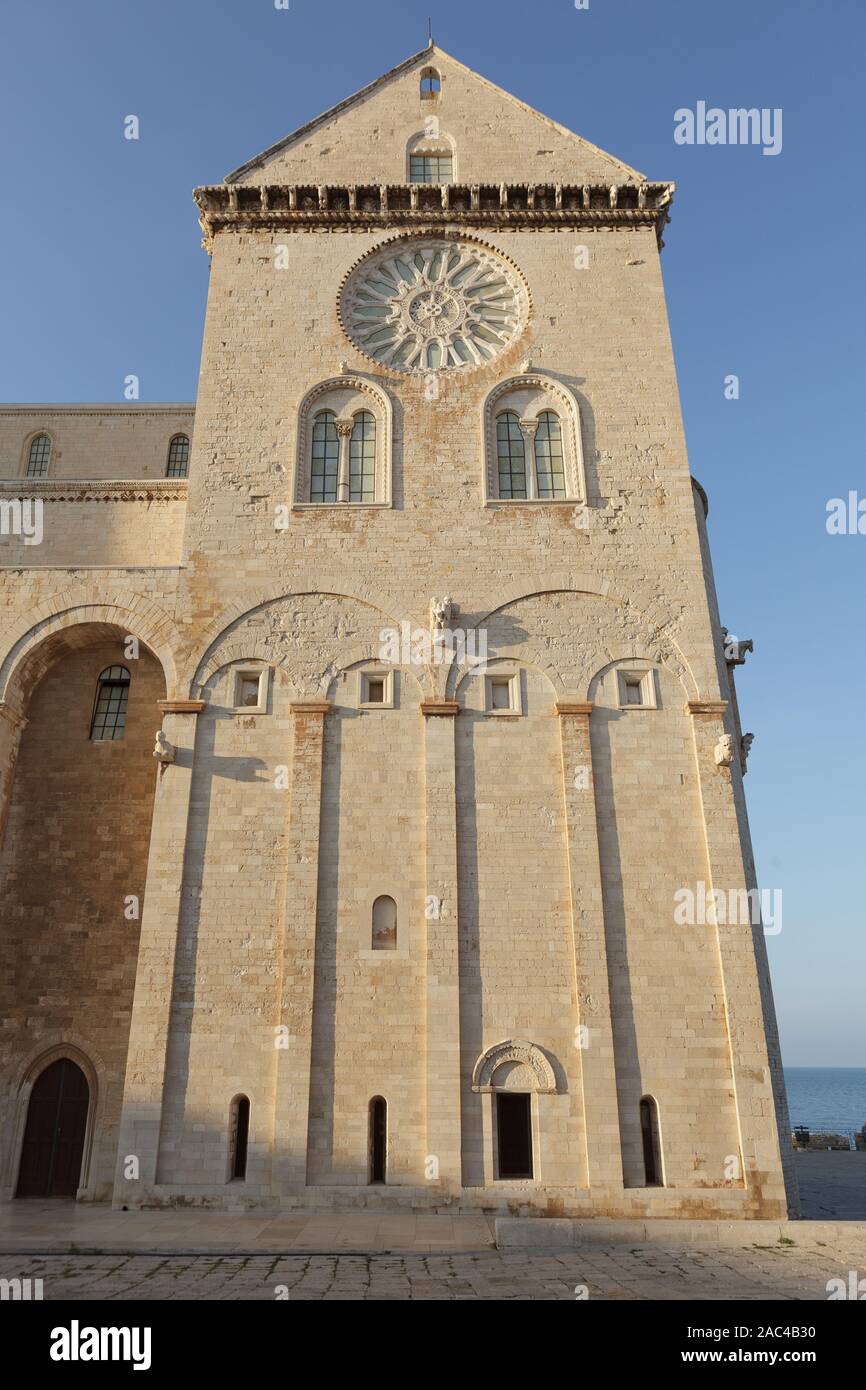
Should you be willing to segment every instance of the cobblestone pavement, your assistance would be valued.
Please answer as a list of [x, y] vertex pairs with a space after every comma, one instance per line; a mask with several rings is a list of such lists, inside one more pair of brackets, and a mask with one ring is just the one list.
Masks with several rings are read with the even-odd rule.
[[[593, 1245], [559, 1255], [485, 1251], [437, 1255], [351, 1255], [241, 1256], [207, 1255], [0, 1256], [0, 1278], [42, 1278], [44, 1300], [275, 1300], [279, 1297], [300, 1300], [575, 1300], [577, 1286], [586, 1286], [590, 1300], [827, 1300], [827, 1279], [848, 1276], [855, 1255], [794, 1247], [680, 1248], [654, 1245], [609, 1247]], [[860, 1272], [866, 1274], [866, 1259], [860, 1259]]]

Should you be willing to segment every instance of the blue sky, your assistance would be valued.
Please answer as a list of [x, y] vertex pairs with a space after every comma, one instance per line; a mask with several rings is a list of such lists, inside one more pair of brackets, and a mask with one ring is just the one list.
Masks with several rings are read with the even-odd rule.
[[[866, 45], [866, 11], [861, 0], [727, 0], [593, 0], [580, 12], [571, 0], [472, 0], [291, 1], [287, 12], [266, 0], [90, 0], [5, 4], [0, 25], [0, 130], [3, 142], [0, 395], [6, 401], [120, 401], [124, 375], [139, 374], [143, 400], [189, 400], [195, 396], [207, 276], [190, 190], [225, 173], [424, 45], [429, 13], [437, 42], [465, 63], [652, 177], [679, 183], [663, 263], [693, 473], [709, 492], [711, 533], [723, 621], [757, 648], [738, 679], [744, 727], [757, 733], [746, 784], [761, 884], [784, 893], [783, 931], [768, 942], [786, 1063], [866, 1067], [866, 945], [863, 891], [866, 650], [862, 614], [866, 535], [828, 536], [825, 525], [827, 499], [866, 489], [859, 403], [863, 399], [864, 221], [862, 54]], [[674, 112], [703, 100], [710, 106], [783, 108], [783, 149], [773, 158], [750, 146], [684, 146], [674, 143]], [[140, 116], [140, 141], [122, 139], [123, 117]], [[740, 378], [740, 400], [724, 400], [724, 377]]]

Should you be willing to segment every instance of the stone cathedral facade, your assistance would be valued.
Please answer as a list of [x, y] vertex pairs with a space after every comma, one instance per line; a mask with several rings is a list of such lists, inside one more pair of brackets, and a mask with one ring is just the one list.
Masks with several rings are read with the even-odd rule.
[[64, 1194], [126, 1206], [409, 1207], [609, 1216], [778, 1218], [795, 1209], [782, 1076], [762, 925], [751, 914], [703, 912], [706, 901], [752, 904], [755, 876], [743, 791], [746, 754], [731, 672], [741, 653], [724, 640], [707, 547], [706, 499], [687, 462], [658, 252], [674, 186], [653, 181], [526, 106], [432, 45], [196, 196], [212, 270], [196, 403], [0, 407], [0, 877], [2, 896], [0, 1183], [5, 1199]]

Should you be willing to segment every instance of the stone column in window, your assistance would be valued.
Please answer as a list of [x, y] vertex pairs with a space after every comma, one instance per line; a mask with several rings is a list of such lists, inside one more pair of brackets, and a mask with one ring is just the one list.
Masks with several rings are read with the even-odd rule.
[[430, 701], [421, 704], [425, 725], [426, 880], [425, 892], [426, 976], [426, 1089], [427, 1136], [424, 1174], [427, 1184], [444, 1195], [458, 1193], [462, 1183], [461, 1124], [461, 1081], [459, 983], [455, 731], [458, 704], [452, 701]]
[[325, 718], [332, 706], [328, 700], [311, 700], [292, 703], [292, 754], [287, 835], [289, 850], [279, 992], [279, 1007], [274, 1040], [276, 1067], [273, 1177], [281, 1193], [301, 1191], [306, 1184], [315, 974], [315, 955]]
[[537, 499], [538, 493], [537, 476], [535, 454], [535, 441], [538, 425], [537, 419], [519, 419], [519, 425], [524, 441], [527, 499]]
[[619, 1193], [623, 1187], [614, 1046], [590, 728], [591, 703], [561, 703], [556, 706], [560, 727], [566, 833], [570, 885], [574, 970], [574, 1043], [573, 1068], [581, 1083], [572, 1089], [582, 1096], [579, 1144], [584, 1173], [575, 1176], [575, 1183], [605, 1193]]
[[167, 1069], [172, 997], [183, 896], [183, 876], [194, 765], [197, 717], [205, 705], [201, 700], [160, 700], [158, 705], [166, 738], [176, 750], [175, 760], [161, 771], [156, 783], [144, 900], [142, 906], [140, 938], [119, 1135], [113, 1205], [139, 1207], [157, 1184], [157, 1166], [163, 1107], [171, 1081]]
[[2, 846], [11, 798], [14, 775], [21, 735], [27, 723], [26, 718], [12, 706], [5, 702], [0, 702], [0, 849]]
[[[790, 1128], [781, 1069], [781, 1054], [771, 990], [764, 928], [780, 928], [781, 922], [740, 921], [738, 912], [724, 911], [725, 922], [697, 924], [694, 929], [708, 933], [708, 947], [715, 934], [721, 963], [722, 999], [729, 1039], [744, 1171], [742, 1177], [747, 1193], [746, 1215], [769, 1220], [785, 1219], [789, 1201], [792, 1215], [798, 1215], [793, 1153], [787, 1141], [780, 1146], [780, 1130], [787, 1140]], [[758, 902], [757, 894], [746, 900], [743, 894], [756, 888], [756, 876], [746, 816], [741, 775], [736, 758], [729, 764], [716, 762], [715, 748], [733, 726], [726, 727], [727, 701], [721, 700], [691, 701], [686, 707], [691, 719], [707, 853], [707, 881], [705, 891], [708, 918], [712, 891], [721, 890], [727, 903]], [[777, 1176], [784, 1172], [789, 1193]]]
[[339, 503], [349, 502], [350, 441], [353, 429], [353, 421], [349, 419], [338, 419], [335, 424], [336, 429], [339, 439], [339, 455], [337, 497]]

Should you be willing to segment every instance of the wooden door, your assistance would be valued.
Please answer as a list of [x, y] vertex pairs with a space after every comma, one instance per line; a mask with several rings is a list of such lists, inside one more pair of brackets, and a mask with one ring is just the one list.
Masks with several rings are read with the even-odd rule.
[[89, 1087], [83, 1071], [71, 1059], [63, 1057], [51, 1064], [38, 1077], [31, 1092], [21, 1158], [17, 1190], [17, 1196], [75, 1196], [80, 1180], [89, 1105]]

